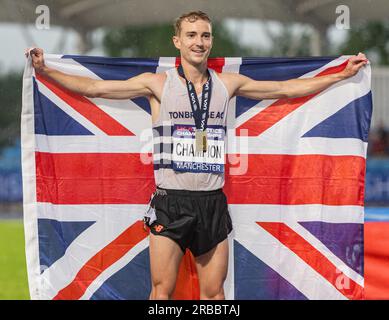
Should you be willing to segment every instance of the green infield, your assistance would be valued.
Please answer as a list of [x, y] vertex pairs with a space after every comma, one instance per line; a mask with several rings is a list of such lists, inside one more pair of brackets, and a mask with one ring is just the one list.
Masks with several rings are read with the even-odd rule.
[[23, 222], [20, 220], [0, 220], [0, 300], [21, 300], [30, 299], [29, 295], [28, 286], [26, 266], [24, 237]]

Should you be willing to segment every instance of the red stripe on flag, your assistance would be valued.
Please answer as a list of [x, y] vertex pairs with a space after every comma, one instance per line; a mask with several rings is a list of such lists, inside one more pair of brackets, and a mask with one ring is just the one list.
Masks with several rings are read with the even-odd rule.
[[37, 201], [59, 204], [144, 204], [148, 203], [151, 194], [155, 188], [153, 176], [153, 166], [142, 164], [139, 153], [56, 153], [36, 152], [36, 173]]
[[134, 134], [120, 123], [89, 100], [83, 96], [72, 92], [54, 83], [54, 82], [39, 75], [36, 75], [36, 78], [60, 98], [64, 101], [70, 106], [86, 118], [97, 127], [108, 135], [115, 136], [134, 136]]
[[[225, 64], [225, 58], [219, 57], [217, 58], [211, 58], [207, 60], [208, 67], [214, 70], [219, 73], [221, 73]], [[179, 66], [181, 62], [181, 58], [179, 57], [177, 57], [175, 62], [175, 66], [177, 67]]]
[[[276, 123], [301, 106], [311, 99], [319, 94], [321, 92], [317, 92], [317, 93], [306, 96], [295, 98], [284, 99], [280, 99], [275, 102], [256, 115], [251, 118], [236, 129], [236, 134], [240, 137], [240, 130], [245, 130], [248, 136], [257, 136], [274, 125]], [[348, 60], [343, 63], [337, 66], [331, 67], [322, 71], [315, 76], [316, 77], [337, 73], [341, 71], [347, 66]]]
[[302, 237], [292, 229], [283, 223], [275, 222], [257, 222], [257, 224], [263, 228], [292, 251], [317, 272], [320, 274], [328, 281], [341, 293], [349, 299], [363, 299], [363, 287], [347, 276], [342, 272], [321, 253]]
[[225, 65], [225, 58], [217, 57], [219, 58], [212, 58], [208, 60], [208, 67], [214, 70], [219, 73], [222, 73], [224, 65]]
[[[299, 155], [262, 155], [249, 155], [246, 159], [248, 168], [246, 173], [242, 175], [227, 175], [224, 189], [228, 196], [229, 204], [315, 204], [338, 205], [363, 205], [364, 193], [365, 158], [355, 156]], [[48, 202], [58, 204], [101, 204], [105, 203], [122, 204], [145, 204], [149, 201], [149, 197], [155, 187], [152, 165], [146, 165], [141, 162], [140, 154], [114, 153], [52, 153], [36, 152], [36, 164], [37, 198], [38, 202]], [[227, 165], [227, 174], [231, 168]]]
[[121, 258], [137, 244], [148, 236], [148, 232], [143, 229], [143, 221], [138, 221], [127, 229], [114, 240], [95, 255], [82, 267], [70, 284], [58, 292], [54, 299], [55, 300], [73, 300], [81, 298], [92, 282], [104, 271], [119, 260]]
[[[239, 166], [226, 166], [227, 177], [224, 189], [228, 196], [228, 202], [234, 204], [287, 204], [291, 205], [304, 204], [349, 205], [358, 205], [362, 206], [364, 201], [365, 158], [356, 156], [303, 155], [250, 154], [245, 156], [240, 154], [241, 168], [247, 167], [247, 172], [242, 175], [231, 175], [230, 170]], [[239, 158], [235, 155], [235, 160]]]
[[174, 292], [172, 296], [173, 300], [200, 300], [200, 291], [197, 271], [194, 257], [191, 252], [187, 250], [181, 262], [177, 278], [176, 285]]

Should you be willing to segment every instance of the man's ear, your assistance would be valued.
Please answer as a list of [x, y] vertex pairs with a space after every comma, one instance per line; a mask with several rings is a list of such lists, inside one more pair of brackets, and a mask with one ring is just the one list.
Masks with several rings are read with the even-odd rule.
[[172, 39], [175, 47], [176, 47], [179, 51], [181, 46], [180, 42], [179, 37], [175, 35]]

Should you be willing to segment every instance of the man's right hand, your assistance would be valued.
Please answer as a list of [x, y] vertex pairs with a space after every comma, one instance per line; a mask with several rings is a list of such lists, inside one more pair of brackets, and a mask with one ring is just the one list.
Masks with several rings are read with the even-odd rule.
[[30, 53], [32, 60], [32, 64], [34, 68], [37, 73], [43, 73], [46, 67], [43, 56], [43, 50], [39, 48], [34, 48], [32, 49], [27, 49], [26, 52], [26, 56], [27, 58]]

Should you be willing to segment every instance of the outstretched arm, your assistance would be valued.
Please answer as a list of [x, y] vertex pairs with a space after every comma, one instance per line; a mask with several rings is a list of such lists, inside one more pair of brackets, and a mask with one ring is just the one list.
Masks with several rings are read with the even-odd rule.
[[319, 77], [302, 79], [294, 79], [283, 81], [257, 81], [245, 76], [237, 74], [230, 74], [225, 77], [227, 85], [231, 96], [242, 96], [253, 99], [270, 99], [291, 98], [309, 95], [323, 90], [340, 81], [355, 75], [361, 67], [367, 64], [367, 60], [365, 55], [361, 53], [350, 58], [346, 67], [344, 70], [338, 73]]
[[157, 75], [150, 73], [144, 73], [126, 80], [98, 80], [80, 76], [70, 75], [54, 69], [47, 67], [44, 62], [43, 55], [43, 49], [35, 48], [28, 52], [31, 54], [33, 67], [34, 67], [36, 72], [44, 77], [54, 81], [65, 88], [73, 92], [89, 97], [98, 97], [114, 99], [124, 99], [135, 98], [141, 96], [149, 96], [153, 94]]

